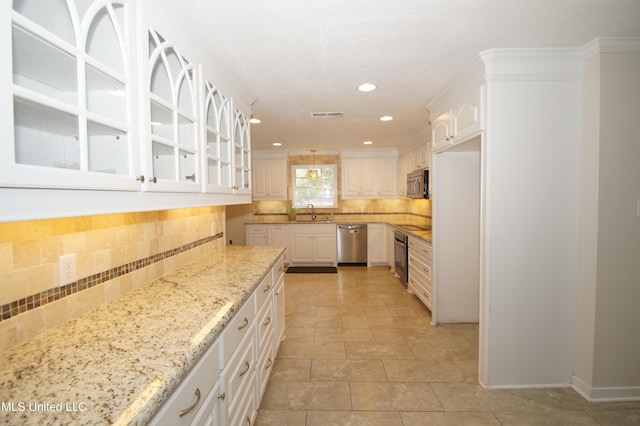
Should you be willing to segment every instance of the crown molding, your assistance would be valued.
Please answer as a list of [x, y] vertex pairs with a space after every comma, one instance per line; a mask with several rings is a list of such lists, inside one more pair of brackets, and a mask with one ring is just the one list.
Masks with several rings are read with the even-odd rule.
[[599, 37], [586, 44], [582, 49], [583, 60], [586, 60], [598, 54], [606, 52], [640, 52], [640, 37]]

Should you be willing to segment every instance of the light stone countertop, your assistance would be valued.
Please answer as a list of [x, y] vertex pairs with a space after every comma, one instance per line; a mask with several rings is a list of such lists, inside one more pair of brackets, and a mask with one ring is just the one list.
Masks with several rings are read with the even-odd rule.
[[0, 353], [0, 424], [143, 424], [148, 422], [219, 334], [284, 251], [283, 247], [237, 247], [223, 248], [120, 298], [108, 303], [89, 313], [38, 336], [30, 341]]
[[407, 230], [400, 227], [399, 225], [405, 224], [405, 222], [398, 222], [367, 220], [355, 220], [335, 219], [331, 221], [327, 220], [319, 220], [315, 221], [307, 220], [290, 221], [286, 218], [278, 219], [271, 219], [273, 218], [264, 219], [260, 218], [245, 222], [245, 225], [278, 225], [287, 224], [291, 225], [304, 224], [373, 224], [384, 224], [392, 226], [405, 233], [422, 239], [432, 244], [432, 229], [414, 230]]

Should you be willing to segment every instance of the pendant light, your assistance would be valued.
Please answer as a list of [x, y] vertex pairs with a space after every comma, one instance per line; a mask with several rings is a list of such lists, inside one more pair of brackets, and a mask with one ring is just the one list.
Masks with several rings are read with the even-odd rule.
[[311, 150], [312, 154], [312, 168], [309, 170], [308, 175], [309, 180], [313, 181], [317, 181], [319, 178], [319, 170], [315, 168], [315, 154], [316, 150], [314, 149], [315, 150]]

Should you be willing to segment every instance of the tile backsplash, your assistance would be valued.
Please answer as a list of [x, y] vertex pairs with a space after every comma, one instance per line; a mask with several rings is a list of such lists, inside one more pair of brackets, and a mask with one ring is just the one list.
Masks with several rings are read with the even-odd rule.
[[[224, 207], [197, 208], [94, 216], [9, 223], [0, 223], [0, 352], [71, 319], [144, 285], [224, 245], [224, 239], [219, 231], [224, 229]], [[59, 256], [76, 253], [77, 281], [60, 287], [59, 270]], [[217, 235], [212, 235], [212, 223], [216, 223]]]

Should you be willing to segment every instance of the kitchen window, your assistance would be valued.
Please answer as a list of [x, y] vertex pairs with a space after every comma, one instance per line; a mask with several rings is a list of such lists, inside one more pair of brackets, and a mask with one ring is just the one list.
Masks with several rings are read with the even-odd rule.
[[[312, 204], [316, 208], [332, 208], [337, 207], [337, 165], [318, 165], [314, 167], [310, 165], [294, 165], [292, 169], [293, 195], [293, 207], [300, 208], [305, 208], [308, 204]], [[316, 170], [318, 173], [318, 179], [310, 179], [309, 174], [311, 170]]]

